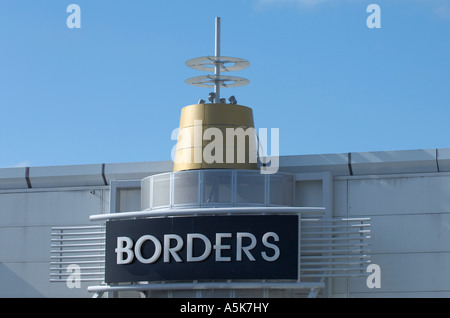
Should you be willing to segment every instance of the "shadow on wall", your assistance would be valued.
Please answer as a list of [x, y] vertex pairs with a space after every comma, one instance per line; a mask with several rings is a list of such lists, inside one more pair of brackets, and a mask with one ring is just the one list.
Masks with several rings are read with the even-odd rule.
[[[28, 283], [21, 277], [17, 275], [14, 271], [9, 268], [4, 264], [0, 264], [0, 297], [4, 298], [13, 297], [43, 297], [45, 296]], [[26, 264], [20, 263], [11, 263], [10, 267], [11, 266], [17, 267], [26, 266]]]

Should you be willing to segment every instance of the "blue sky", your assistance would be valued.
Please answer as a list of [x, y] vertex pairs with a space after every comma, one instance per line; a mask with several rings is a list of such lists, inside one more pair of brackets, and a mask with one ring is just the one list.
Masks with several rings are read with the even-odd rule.
[[[450, 147], [450, 0], [197, 0], [183, 1], [123, 0], [1, 0], [0, 12], [0, 167], [81, 164], [170, 160], [171, 150], [175, 143], [171, 138], [172, 130], [178, 127], [181, 108], [208, 96], [209, 89], [190, 86], [183, 82], [187, 78], [205, 74], [185, 66], [185, 60], [214, 54], [214, 17], [222, 17], [222, 55], [249, 59], [251, 67], [229, 75], [247, 77], [251, 83], [245, 87], [222, 89], [222, 96], [235, 95], [239, 104], [252, 107], [257, 128], [280, 128], [280, 155], [318, 154]], [[68, 29], [66, 7], [73, 2], [81, 7], [81, 29]], [[368, 4], [379, 4], [381, 11], [381, 29], [369, 29], [366, 24]]]

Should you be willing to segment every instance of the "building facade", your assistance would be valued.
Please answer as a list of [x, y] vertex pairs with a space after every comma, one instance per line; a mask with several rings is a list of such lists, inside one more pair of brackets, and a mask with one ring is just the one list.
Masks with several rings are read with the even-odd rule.
[[[339, 263], [331, 263], [336, 269], [318, 277], [322, 285], [303, 289], [260, 287], [252, 289], [227, 287], [227, 280], [213, 288], [186, 288], [167, 290], [154, 289], [141, 293], [129, 290], [108, 295], [160, 297], [302, 297], [307, 296], [332, 297], [450, 297], [450, 291], [450, 164], [450, 149], [425, 149], [417, 150], [314, 155], [281, 156], [279, 172], [293, 174], [295, 182], [292, 206], [311, 211], [324, 211], [318, 218], [369, 220], [368, 241], [363, 243], [364, 252], [357, 257], [368, 255], [368, 259], [359, 262], [361, 270], [358, 275], [349, 275], [345, 268], [339, 271]], [[92, 286], [104, 286], [104, 227], [91, 216], [142, 210], [142, 199], [145, 195], [142, 180], [150, 176], [172, 172], [173, 164], [168, 162], [155, 162], [12, 168], [0, 168], [0, 297], [88, 297], [106, 295], [92, 290]], [[370, 264], [378, 265], [376, 284], [372, 284]], [[71, 253], [59, 247], [71, 243]], [[92, 239], [92, 241], [70, 241], [77, 238]], [[324, 263], [333, 261], [331, 257], [323, 259]], [[300, 257], [306, 261], [308, 253]], [[337, 231], [329, 237], [340, 235]], [[191, 282], [194, 286], [202, 282]]]

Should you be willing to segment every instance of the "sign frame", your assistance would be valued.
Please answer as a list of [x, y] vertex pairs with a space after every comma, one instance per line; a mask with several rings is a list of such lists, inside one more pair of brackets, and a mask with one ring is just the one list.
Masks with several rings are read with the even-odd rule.
[[[268, 280], [299, 281], [300, 265], [300, 228], [301, 216], [297, 214], [274, 214], [186, 216], [178, 217], [129, 219], [106, 221], [105, 273], [105, 282], [109, 284], [131, 282], [159, 282], [205, 280]], [[203, 259], [199, 260], [199, 256], [206, 254], [207, 240], [210, 240], [210, 253]], [[188, 262], [189, 256], [196, 261]], [[191, 245], [190, 255], [188, 241]], [[162, 245], [157, 252], [158, 244]], [[140, 260], [148, 263], [144, 265]]]

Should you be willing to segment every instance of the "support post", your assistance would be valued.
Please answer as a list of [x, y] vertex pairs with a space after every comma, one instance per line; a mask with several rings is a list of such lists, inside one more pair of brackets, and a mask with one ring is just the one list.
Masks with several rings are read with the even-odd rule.
[[220, 87], [221, 85], [220, 80], [217, 79], [220, 77], [220, 69], [221, 65], [219, 60], [218, 59], [220, 56], [220, 33], [221, 33], [220, 29], [221, 19], [220, 17], [216, 17], [215, 22], [215, 58], [216, 56], [215, 65], [215, 82], [214, 86], [215, 98], [215, 102], [218, 103], [220, 102]]

